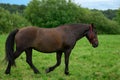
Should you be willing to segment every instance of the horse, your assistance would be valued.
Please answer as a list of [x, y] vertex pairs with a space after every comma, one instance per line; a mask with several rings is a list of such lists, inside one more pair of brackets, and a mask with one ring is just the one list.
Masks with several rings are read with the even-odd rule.
[[[64, 53], [65, 59], [65, 68], [64, 73], [67, 75], [69, 75], [69, 59], [71, 52], [75, 45], [77, 41], [85, 36], [93, 47], [95, 48], [99, 45], [98, 44], [97, 32], [93, 24], [83, 24], [77, 23], [79, 24], [67, 24], [59, 26], [55, 28], [42, 28], [33, 26], [25, 27], [20, 29], [16, 29], [11, 32], [8, 36], [6, 40], [5, 46], [5, 50], [6, 54], [5, 59], [6, 59], [8, 63], [7, 67], [5, 71], [5, 74], [10, 74], [11, 68], [11, 66], [15, 65], [15, 59], [19, 57], [21, 53], [25, 51], [26, 55], [26, 61], [32, 69], [33, 69], [34, 73], [40, 73], [39, 71], [34, 65], [32, 61], [32, 51], [33, 49], [43, 53], [47, 53], [47, 54], [51, 53], [56, 52], [56, 64], [52, 66], [47, 69], [46, 68], [46, 73], [48, 73], [52, 71], [61, 64], [61, 59], [62, 53]], [[14, 44], [16, 44], [15, 48], [17, 48], [14, 51]]]

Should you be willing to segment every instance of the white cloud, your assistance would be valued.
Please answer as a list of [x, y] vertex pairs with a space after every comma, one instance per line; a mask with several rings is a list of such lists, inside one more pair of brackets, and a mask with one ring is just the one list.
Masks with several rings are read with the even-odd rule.
[[101, 10], [108, 9], [116, 9], [120, 8], [120, 0], [73, 0], [74, 2], [82, 6], [83, 7], [90, 8], [91, 9], [95, 9], [93, 8], [98, 9], [103, 9]]

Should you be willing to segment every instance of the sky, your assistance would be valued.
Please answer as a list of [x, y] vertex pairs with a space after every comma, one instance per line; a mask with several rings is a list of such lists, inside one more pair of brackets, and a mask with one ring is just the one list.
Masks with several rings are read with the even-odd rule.
[[[81, 5], [81, 7], [89, 8], [90, 9], [96, 9], [103, 10], [112, 9], [116, 9], [120, 8], [120, 0], [71, 0], [74, 2], [79, 5]], [[21, 5], [22, 4], [26, 5], [31, 1], [29, 0], [0, 0], [0, 3], [4, 3], [17, 4]]]
[[120, 0], [74, 0], [74, 2], [79, 4], [83, 7], [93, 9], [98, 9], [102, 10], [111, 9], [116, 9], [120, 8]]

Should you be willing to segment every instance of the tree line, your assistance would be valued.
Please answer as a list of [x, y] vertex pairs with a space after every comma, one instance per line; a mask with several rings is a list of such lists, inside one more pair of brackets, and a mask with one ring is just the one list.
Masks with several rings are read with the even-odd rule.
[[19, 12], [17, 13], [23, 14], [24, 10], [26, 7], [25, 5], [18, 5], [14, 4], [12, 5], [8, 3], [9, 4], [1, 3], [0, 2], [0, 7], [4, 8], [4, 9], [9, 11], [10, 13], [14, 13]]
[[94, 23], [98, 31], [98, 33], [103, 34], [120, 34], [120, 9], [116, 10], [108, 10], [104, 11], [98, 10], [91, 10], [87, 8], [84, 8], [79, 5], [76, 4], [70, 0], [31, 0], [31, 1], [27, 6], [21, 5], [16, 5], [4, 4], [0, 4], [0, 33], [4, 33], [9, 32], [13, 29], [31, 25], [48, 28], [54, 27], [65, 24], [78, 23]]
[[[23, 5], [19, 5], [13, 4], [12, 5], [8, 3], [9, 4], [1, 3], [0, 2], [0, 7], [4, 8], [4, 9], [9, 11], [10, 13], [14, 13], [19, 12], [17, 13], [23, 14], [24, 13], [24, 9], [28, 6]], [[111, 10], [113, 9], [103, 10], [91, 9], [93, 11], [101, 11], [108, 19], [112, 19], [111, 20], [115, 18], [118, 11], [119, 10]]]

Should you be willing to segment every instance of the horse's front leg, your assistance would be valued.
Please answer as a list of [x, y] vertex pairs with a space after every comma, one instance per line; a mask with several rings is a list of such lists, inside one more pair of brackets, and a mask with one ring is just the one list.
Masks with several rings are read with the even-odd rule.
[[52, 71], [61, 64], [61, 60], [62, 52], [60, 51], [59, 50], [56, 54], [56, 59], [57, 61], [55, 65], [51, 67], [50, 66], [47, 70], [46, 68], [46, 73], [48, 73]]
[[69, 66], [68, 68], [69, 64], [69, 58], [71, 51], [71, 49], [69, 49], [64, 52], [65, 56], [65, 74], [68, 75], [69, 75]]

